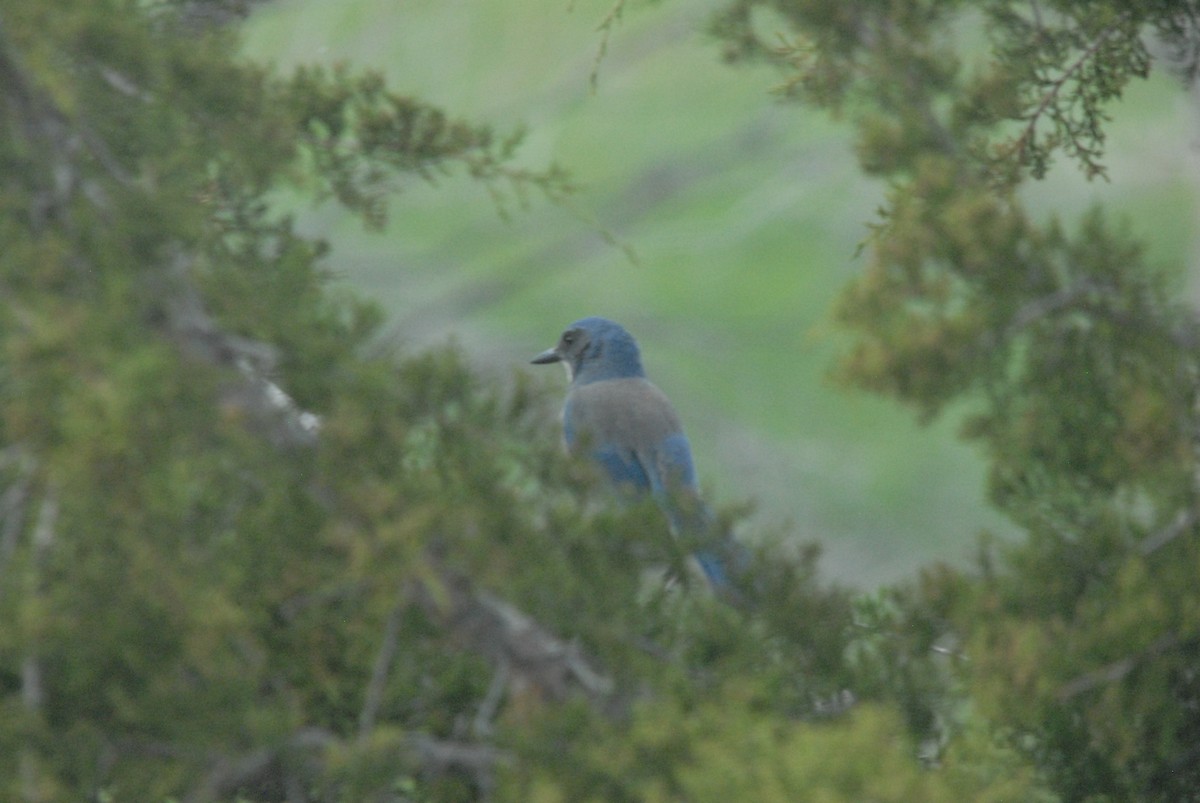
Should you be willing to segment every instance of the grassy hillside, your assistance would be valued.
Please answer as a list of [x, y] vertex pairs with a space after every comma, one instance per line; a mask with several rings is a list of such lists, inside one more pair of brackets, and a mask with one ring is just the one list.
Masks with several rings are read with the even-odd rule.
[[[696, 449], [702, 480], [718, 500], [754, 499], [767, 522], [789, 520], [798, 536], [823, 541], [831, 574], [863, 585], [897, 577], [931, 558], [961, 558], [981, 528], [1005, 530], [983, 501], [981, 461], [955, 438], [952, 420], [918, 428], [903, 409], [831, 387], [823, 378], [844, 336], [832, 329], [827, 312], [840, 287], [859, 267], [854, 253], [882, 191], [857, 175], [845, 130], [809, 110], [773, 102], [771, 72], [722, 66], [718, 48], [701, 33], [711, 3], [633, 3], [611, 38], [594, 94], [588, 86], [601, 38], [594, 30], [611, 7], [610, 0], [478, 0], [465, 2], [357, 0], [290, 0], [266, 5], [248, 26], [247, 53], [286, 66], [313, 60], [342, 61], [383, 70], [396, 89], [422, 95], [460, 116], [510, 130], [524, 123], [530, 129], [520, 157], [532, 165], [560, 161], [583, 187], [576, 203], [637, 254], [636, 263], [571, 212], [536, 201], [505, 222], [479, 187], [458, 179], [408, 187], [392, 206], [388, 231], [371, 235], [331, 209], [306, 212], [306, 225], [334, 241], [330, 263], [350, 285], [379, 299], [390, 312], [397, 337], [419, 344], [456, 338], [476, 361], [502, 375], [518, 369], [573, 319], [597, 313], [622, 321], [640, 338], [650, 373], [677, 402]], [[1151, 239], [1151, 257], [1166, 267], [1186, 264], [1194, 247], [1195, 174], [1186, 98], [1162, 77], [1130, 94], [1113, 130], [1111, 184], [1087, 184], [1066, 168], [1038, 193], [1037, 205], [1067, 217], [1099, 197], [1114, 203]], [[562, 386], [557, 370], [545, 381]]]

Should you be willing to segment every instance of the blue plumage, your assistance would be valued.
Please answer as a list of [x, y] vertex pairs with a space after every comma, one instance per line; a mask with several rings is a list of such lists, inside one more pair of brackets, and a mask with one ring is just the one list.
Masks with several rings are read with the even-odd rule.
[[[564, 407], [564, 437], [569, 450], [576, 452], [585, 447], [616, 486], [651, 494], [665, 510], [673, 531], [712, 537], [713, 515], [700, 499], [690, 445], [675, 410], [665, 395], [646, 378], [636, 341], [622, 326], [604, 318], [590, 317], [573, 323], [564, 331], [557, 345], [534, 358], [533, 364], [564, 362], [571, 380]], [[721, 557], [716, 549], [697, 552], [695, 557], [714, 588], [727, 589], [730, 578]]]

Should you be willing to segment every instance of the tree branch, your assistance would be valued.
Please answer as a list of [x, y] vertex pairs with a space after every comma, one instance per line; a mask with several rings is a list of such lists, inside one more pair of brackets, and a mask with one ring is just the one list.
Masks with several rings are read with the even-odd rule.
[[1144, 538], [1137, 546], [1137, 552], [1146, 557], [1174, 540], [1189, 530], [1200, 520], [1200, 516], [1195, 509], [1180, 511], [1176, 518], [1167, 526]]
[[24, 449], [13, 445], [0, 453], [0, 468], [5, 468], [12, 464], [16, 470], [16, 476], [0, 498], [0, 589], [3, 588], [6, 570], [8, 564], [16, 550], [21, 532], [25, 524], [28, 505], [32, 495], [33, 477], [36, 461], [26, 453]]
[[[200, 783], [183, 799], [188, 803], [223, 800], [248, 791], [269, 789], [282, 794], [285, 801], [307, 801], [310, 782], [319, 776], [326, 754], [346, 747], [332, 732], [317, 726], [300, 729], [277, 745], [256, 749], [239, 756], [216, 755], [209, 758], [210, 768]], [[494, 785], [492, 780], [496, 766], [511, 763], [513, 758], [508, 752], [490, 745], [442, 740], [420, 733], [407, 735], [396, 749], [395, 759], [398, 767], [407, 760], [416, 763], [424, 776], [437, 777], [458, 771], [471, 778], [486, 799]], [[181, 758], [184, 754], [171, 744], [136, 744], [137, 752]]]
[[[80, 120], [71, 120], [45, 93], [38, 90], [21, 65], [21, 60], [6, 35], [4, 23], [0, 17], [0, 84], [10, 110], [22, 128], [26, 138], [32, 145], [50, 148], [53, 155], [47, 181], [48, 187], [44, 192], [55, 197], [43, 201], [53, 207], [60, 205], [72, 191], [84, 185], [83, 172], [75, 162], [80, 150], [85, 150], [111, 179], [123, 186], [131, 186], [133, 178], [114, 156], [105, 142]], [[101, 197], [104, 193], [92, 191], [84, 193], [91, 201]]]
[[[1038, 122], [1048, 113], [1065, 126], [1065, 114], [1054, 108], [1065, 85], [1076, 76], [1125, 21], [1122, 16], [1098, 34], [1093, 42], [1055, 79], [1041, 82], [1048, 87], [1037, 106], [1027, 117], [1028, 122], [1014, 142], [1014, 147], [1019, 160], [1023, 160], [1027, 152], [1034, 142]], [[1086, 148], [1078, 142], [1073, 132], [1068, 132], [1070, 141], [1081, 155], [1086, 155], [1084, 162], [1091, 172], [1103, 170], [1089, 158], [1100, 154], [1092, 148]]]
[[563, 641], [512, 605], [487, 592], [476, 590], [466, 578], [444, 575], [442, 584], [438, 589], [423, 588], [418, 600], [425, 610], [463, 644], [497, 665], [506, 666], [510, 676], [510, 686], [535, 689], [543, 699], [560, 702], [575, 694], [581, 694], [595, 705], [607, 706], [613, 702], [614, 685], [611, 680], [593, 668], [577, 644]]
[[[329, 731], [316, 727], [300, 729], [280, 745], [261, 748], [239, 757], [218, 757], [200, 785], [184, 798], [187, 803], [224, 799], [242, 789], [261, 786], [291, 786], [287, 780], [305, 769], [312, 770], [324, 751], [337, 742]], [[284, 758], [295, 759], [298, 754], [308, 754], [307, 760], [299, 762], [289, 761], [286, 769], [282, 766]], [[286, 800], [304, 800], [308, 798], [287, 794]]]
[[[32, 534], [33, 557], [32, 594], [39, 597], [43, 593], [41, 570], [54, 543], [58, 512], [58, 497], [52, 486], [45, 491]], [[45, 692], [42, 663], [37, 643], [35, 639], [29, 644], [21, 664], [21, 704], [33, 717], [40, 717], [45, 703]], [[18, 760], [22, 798], [29, 803], [43, 799], [39, 777], [40, 773], [35, 747], [26, 745], [21, 748]]]
[[166, 333], [185, 354], [213, 365], [233, 368], [241, 377], [226, 386], [221, 403], [226, 410], [244, 417], [278, 447], [308, 447], [314, 445], [320, 429], [320, 417], [299, 407], [289, 394], [267, 376], [279, 359], [272, 345], [227, 332], [218, 326], [206, 309], [200, 294], [188, 275], [191, 258], [181, 251], [172, 258], [164, 280], [167, 286], [160, 290], [166, 299], [164, 307]]
[[406, 604], [403, 594], [393, 607], [386, 621], [379, 649], [374, 662], [371, 676], [364, 695], [364, 700], [358, 721], [358, 734], [361, 741], [374, 728], [386, 684], [398, 647], [399, 630]]
[[1105, 685], [1119, 682], [1143, 663], [1169, 650], [1187, 643], [1194, 643], [1197, 639], [1191, 639], [1186, 642], [1176, 634], [1167, 634], [1158, 638], [1142, 650], [1077, 677], [1061, 686], [1055, 695], [1060, 702], [1065, 702], [1081, 694]]
[[1069, 307], [1088, 293], [1096, 289], [1095, 285], [1086, 279], [1082, 279], [1046, 295], [1035, 298], [1022, 305], [1011, 318], [1001, 337], [1002, 342], [1010, 340], [1022, 331], [1034, 323], [1053, 314]]
[[424, 770], [434, 775], [442, 775], [454, 771], [462, 772], [471, 777], [481, 792], [484, 799], [489, 798], [493, 785], [492, 778], [496, 766], [511, 764], [513, 759], [511, 754], [492, 745], [455, 742], [435, 739], [418, 733], [410, 738], [410, 745]]

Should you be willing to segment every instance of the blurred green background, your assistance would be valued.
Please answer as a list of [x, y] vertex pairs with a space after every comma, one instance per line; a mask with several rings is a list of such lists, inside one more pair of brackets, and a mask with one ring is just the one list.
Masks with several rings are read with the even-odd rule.
[[[771, 92], [780, 78], [767, 68], [727, 67], [703, 29], [717, 2], [630, 2], [596, 66], [609, 0], [284, 0], [264, 5], [247, 25], [246, 53], [284, 68], [315, 61], [381, 70], [395, 91], [421, 96], [460, 118], [494, 126], [502, 134], [527, 125], [520, 161], [535, 169], [556, 160], [580, 183], [575, 212], [536, 199], [504, 220], [482, 187], [457, 177], [408, 187], [391, 203], [388, 229], [372, 234], [333, 207], [302, 210], [303, 227], [332, 241], [331, 270], [388, 309], [393, 335], [415, 347], [455, 339], [481, 369], [506, 377], [555, 340], [564, 325], [585, 315], [600, 314], [623, 322], [640, 340], [648, 372], [681, 409], [707, 493], [720, 503], [753, 500], [759, 524], [823, 543], [828, 574], [863, 587], [898, 578], [931, 559], [963, 560], [980, 531], [1012, 532], [985, 503], [982, 458], [955, 438], [956, 421], [944, 419], [924, 428], [891, 402], [833, 387], [825, 376], [848, 337], [830, 322], [831, 303], [862, 263], [855, 253], [885, 189], [858, 174], [846, 128], [802, 106], [781, 104]], [[1034, 191], [1033, 208], [1068, 220], [1097, 200], [1130, 217], [1156, 267], [1181, 274], [1196, 253], [1196, 105], [1162, 72], [1129, 93], [1115, 113], [1107, 159], [1111, 182], [1086, 182], [1066, 163]], [[636, 263], [585, 220], [591, 217], [637, 255]], [[562, 372], [542, 370], [546, 383], [562, 387]]]

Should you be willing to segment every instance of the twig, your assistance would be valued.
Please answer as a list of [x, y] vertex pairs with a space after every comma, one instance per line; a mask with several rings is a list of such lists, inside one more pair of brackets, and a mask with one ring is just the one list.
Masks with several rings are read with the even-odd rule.
[[1068, 307], [1089, 292], [1096, 289], [1095, 285], [1086, 280], [1080, 280], [1072, 284], [1061, 288], [1048, 294], [1034, 299], [1022, 305], [1016, 312], [1006, 327], [1001, 339], [1007, 341], [1035, 322]]
[[[58, 512], [57, 492], [51, 487], [45, 491], [32, 534], [34, 577], [33, 595], [40, 596], [42, 592], [41, 572], [54, 541]], [[22, 660], [21, 673], [21, 701], [24, 708], [35, 717], [40, 716], [45, 702], [45, 694], [41, 660], [36, 642], [32, 642]], [[30, 803], [41, 800], [37, 754], [33, 747], [27, 745], [22, 747], [18, 760], [22, 798]]]
[[1031, 11], [1035, 27], [1037, 29], [1039, 36], [1044, 35], [1044, 26], [1040, 6], [1037, 0], [1030, 0]]
[[1066, 683], [1058, 689], [1056, 696], [1058, 700], [1064, 702], [1093, 689], [1120, 681], [1134, 670], [1140, 664], [1184, 643], [1177, 635], [1167, 634], [1157, 639], [1140, 652], [1125, 657], [1082, 675]]
[[200, 785], [184, 798], [189, 803], [197, 803], [227, 798], [238, 790], [267, 782], [272, 775], [287, 772], [283, 781], [286, 786], [298, 770], [312, 770], [312, 765], [317, 759], [311, 756], [308, 762], [297, 767], [293, 761], [288, 761], [286, 771], [282, 766], [284, 757], [291, 758], [298, 753], [308, 753], [317, 756], [336, 742], [335, 737], [328, 730], [313, 727], [299, 730], [281, 744], [275, 746], [261, 748], [239, 757], [218, 757]]
[[490, 792], [492, 773], [497, 764], [510, 764], [513, 759], [510, 753], [492, 745], [445, 741], [419, 734], [411, 737], [410, 742], [424, 771], [438, 776], [454, 769], [469, 774], [485, 794]]
[[3, 587], [6, 568], [16, 550], [20, 534], [26, 522], [26, 510], [30, 499], [33, 482], [34, 461], [22, 451], [15, 451], [9, 454], [9, 450], [5, 450], [5, 454], [1, 455], [0, 467], [10, 462], [16, 465], [18, 474], [0, 498], [0, 588]]
[[[0, 75], [3, 79], [0, 85], [5, 87], [14, 106], [18, 108], [26, 135], [35, 143], [49, 143], [61, 162], [70, 162], [79, 150], [78, 143], [82, 142], [90, 153], [109, 176], [123, 186], [130, 186], [134, 179], [115, 158], [105, 142], [79, 120], [72, 121], [44, 92], [39, 92], [21, 65], [19, 56], [14, 51], [5, 34], [4, 21], [0, 18]], [[70, 181], [69, 185], [76, 185], [78, 181]], [[72, 174], [77, 177], [79, 171], [75, 170]]]
[[506, 661], [502, 660], [497, 664], [489, 688], [480, 704], [472, 723], [472, 735], [477, 738], [485, 738], [491, 735], [492, 729], [492, 723], [503, 700], [511, 678], [511, 671]]
[[398, 648], [398, 639], [400, 626], [406, 605], [405, 595], [401, 594], [386, 620], [379, 649], [375, 659], [370, 680], [365, 693], [363, 706], [358, 719], [358, 735], [360, 740], [367, 737], [375, 725], [389, 674]]
[[97, 71], [103, 81], [115, 90], [128, 97], [138, 100], [143, 103], [151, 103], [154, 96], [139, 87], [135, 82], [119, 71], [107, 65], [97, 64]]
[[1143, 539], [1137, 546], [1137, 550], [1142, 556], [1147, 556], [1161, 548], [1192, 528], [1200, 520], [1200, 516], [1195, 509], [1181, 511], [1169, 525]]
[[1124, 22], [1123, 17], [1101, 31], [1093, 42], [1055, 79], [1049, 82], [1048, 88], [1037, 107], [1028, 117], [1028, 122], [1021, 134], [1016, 140], [1016, 146], [1019, 152], [1023, 153], [1035, 137], [1038, 122], [1057, 100], [1063, 88], [1099, 50], [1116, 31], [1120, 23]]
[[594, 57], [589, 77], [590, 90], [594, 93], [597, 89], [600, 66], [606, 55], [612, 31], [620, 21], [626, 4], [626, 0], [616, 0], [596, 30], [602, 35]]
[[[287, 800], [307, 800], [304, 790], [320, 773], [324, 755], [344, 747], [332, 731], [317, 727], [307, 727], [299, 730], [278, 744], [253, 750], [243, 755], [208, 755], [209, 770], [201, 781], [184, 799], [188, 803], [201, 803], [229, 798], [240, 791], [262, 787], [280, 787], [297, 790], [288, 794]], [[423, 775], [435, 777], [459, 771], [470, 777], [486, 799], [490, 796], [496, 765], [512, 763], [511, 754], [492, 745], [441, 740], [422, 733], [408, 735], [396, 748], [395, 759], [397, 766], [407, 760], [416, 764]], [[197, 758], [188, 750], [161, 743], [139, 743], [130, 746], [142, 754], [178, 758]]]

